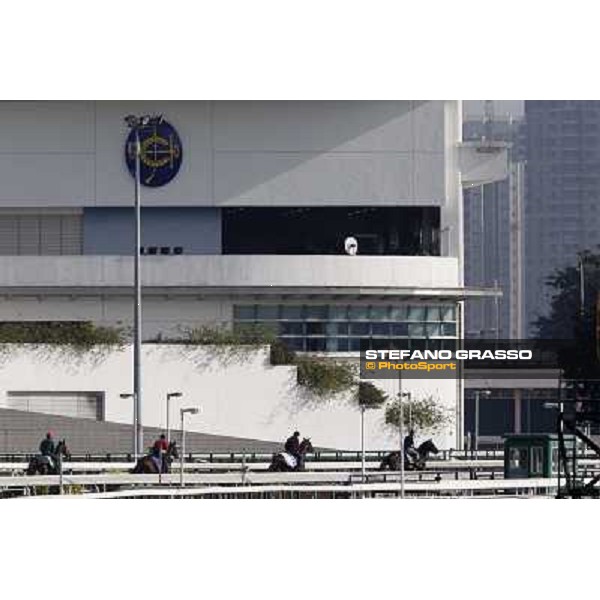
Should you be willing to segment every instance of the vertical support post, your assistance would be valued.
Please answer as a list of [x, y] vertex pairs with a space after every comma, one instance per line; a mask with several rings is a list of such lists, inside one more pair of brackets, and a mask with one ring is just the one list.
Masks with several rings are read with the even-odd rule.
[[141, 304], [142, 300], [141, 289], [140, 257], [141, 235], [141, 208], [140, 185], [140, 171], [141, 149], [138, 124], [135, 129], [135, 241], [134, 264], [134, 286], [135, 290], [134, 311], [134, 340], [133, 357], [134, 367], [133, 377], [134, 399], [135, 406], [134, 411], [134, 425], [135, 431], [134, 452], [137, 459], [143, 452], [142, 400], [141, 379], [141, 349], [142, 325]]
[[364, 484], [366, 481], [366, 469], [365, 446], [365, 422], [364, 424], [365, 416], [365, 406], [361, 405], [360, 410], [361, 408], [361, 463], [362, 483]]
[[477, 460], [478, 453], [479, 435], [479, 409], [480, 391], [476, 389], [475, 394], [475, 412], [474, 435], [475, 460]]
[[185, 440], [184, 417], [184, 413], [182, 410], [181, 415], [181, 443], [182, 445], [180, 457], [180, 487], [183, 487], [184, 483], [184, 466], [185, 444]]
[[509, 327], [509, 339], [514, 340], [523, 339], [523, 289], [522, 270], [523, 242], [522, 219], [522, 201], [524, 193], [524, 163], [510, 163], [509, 168], [509, 215], [510, 237], [509, 247], [510, 251], [510, 262], [509, 266], [510, 282]]
[[400, 407], [399, 405], [400, 413], [400, 422], [399, 426], [400, 444], [400, 473], [401, 495], [402, 500], [405, 498], [404, 481], [405, 478], [404, 473], [404, 460], [405, 460], [403, 444], [403, 418], [404, 420], [403, 406], [402, 393], [400, 393], [399, 396]]
[[522, 404], [522, 395], [520, 389], [515, 389], [513, 396], [514, 406], [513, 410], [514, 416], [514, 429], [515, 433], [522, 433], [522, 422], [521, 418]]
[[500, 337], [499, 335], [500, 315], [500, 311], [499, 298], [498, 294], [499, 288], [498, 280], [496, 278], [494, 281], [494, 287], [496, 294], [494, 298], [495, 328], [495, 340], [498, 341]]
[[57, 458], [58, 463], [59, 479], [59, 494], [62, 495], [64, 494], [63, 479], [63, 467], [62, 454], [58, 453]]
[[170, 442], [170, 401], [171, 397], [170, 394], [167, 394], [166, 399], [166, 434], [167, 442], [171, 443]]
[[[485, 190], [485, 186], [481, 184], [480, 191], [480, 213], [479, 217], [480, 223], [480, 284], [484, 288], [486, 284], [485, 251], [485, 207], [484, 202]], [[481, 316], [480, 337], [485, 337], [486, 319], [487, 305], [486, 298], [481, 298]]]

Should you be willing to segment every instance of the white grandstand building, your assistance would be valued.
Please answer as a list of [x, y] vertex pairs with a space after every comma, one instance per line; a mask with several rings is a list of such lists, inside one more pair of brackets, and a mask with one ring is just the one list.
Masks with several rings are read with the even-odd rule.
[[[485, 290], [465, 290], [463, 279], [462, 187], [503, 178], [506, 166], [505, 151], [461, 143], [461, 103], [456, 101], [230, 102], [1, 102], [0, 116], [0, 321], [87, 321], [104, 325], [131, 326], [133, 313], [134, 183], [128, 165], [126, 114], [161, 114], [167, 128], [148, 132], [142, 142], [142, 228], [143, 340], [172, 337], [183, 327], [245, 323], [267, 324], [294, 351], [355, 358], [361, 343], [384, 345], [399, 339], [456, 338], [462, 334], [462, 302], [468, 294], [486, 294]], [[248, 363], [220, 367], [174, 357], [167, 346], [143, 345], [143, 425], [165, 426], [164, 395], [174, 389], [185, 394], [181, 405], [200, 404], [202, 412], [188, 421], [192, 431], [279, 441], [295, 427], [307, 432], [320, 447], [356, 448], [359, 444], [357, 407], [338, 401], [316, 407], [293, 402], [293, 367], [271, 367], [263, 351], [256, 351]], [[33, 350], [24, 348], [4, 356], [0, 369], [0, 407], [130, 424], [132, 405], [118, 394], [131, 391], [131, 351], [114, 353], [101, 364], [41, 362]], [[453, 410], [454, 421], [439, 441], [444, 448], [462, 446], [462, 382], [402, 382], [404, 388], [418, 393], [435, 393]], [[369, 437], [372, 447], [392, 447], [398, 439], [383, 428], [381, 414], [369, 416]], [[358, 239], [358, 256], [344, 255], [344, 239], [350, 235]], [[388, 392], [399, 383], [387, 381]]]

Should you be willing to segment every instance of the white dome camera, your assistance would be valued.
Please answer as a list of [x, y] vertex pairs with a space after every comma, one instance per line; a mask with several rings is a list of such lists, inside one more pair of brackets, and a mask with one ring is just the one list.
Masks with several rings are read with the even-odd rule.
[[344, 248], [347, 255], [353, 256], [357, 254], [358, 250], [358, 243], [356, 238], [350, 236], [345, 239], [344, 244]]

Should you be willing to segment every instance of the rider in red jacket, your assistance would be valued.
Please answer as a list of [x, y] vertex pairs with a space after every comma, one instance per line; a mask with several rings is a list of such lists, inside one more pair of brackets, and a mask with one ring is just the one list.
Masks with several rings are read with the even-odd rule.
[[158, 457], [159, 457], [168, 450], [168, 442], [165, 434], [161, 434], [159, 438], [154, 442], [153, 449], [153, 454]]

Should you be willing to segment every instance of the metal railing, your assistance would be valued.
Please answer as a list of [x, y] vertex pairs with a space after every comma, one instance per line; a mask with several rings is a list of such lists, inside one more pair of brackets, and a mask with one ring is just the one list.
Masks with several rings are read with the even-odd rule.
[[[235, 452], [188, 452], [185, 456], [186, 462], [202, 462], [219, 463], [240, 462], [253, 463], [270, 461], [274, 452], [239, 451]], [[437, 456], [430, 456], [429, 461], [464, 460], [486, 459], [491, 460], [503, 458], [504, 452], [500, 450], [491, 450], [467, 451], [450, 449], [441, 451]], [[130, 462], [134, 460], [132, 453], [107, 452], [105, 453], [97, 452], [95, 453], [73, 453], [70, 457], [70, 462]], [[352, 462], [361, 460], [361, 451], [317, 451], [307, 456], [306, 462]], [[0, 453], [0, 462], [18, 462], [30, 460], [38, 452], [13, 452], [9, 453]], [[381, 461], [392, 450], [375, 450], [365, 452], [365, 458], [367, 462]]]

